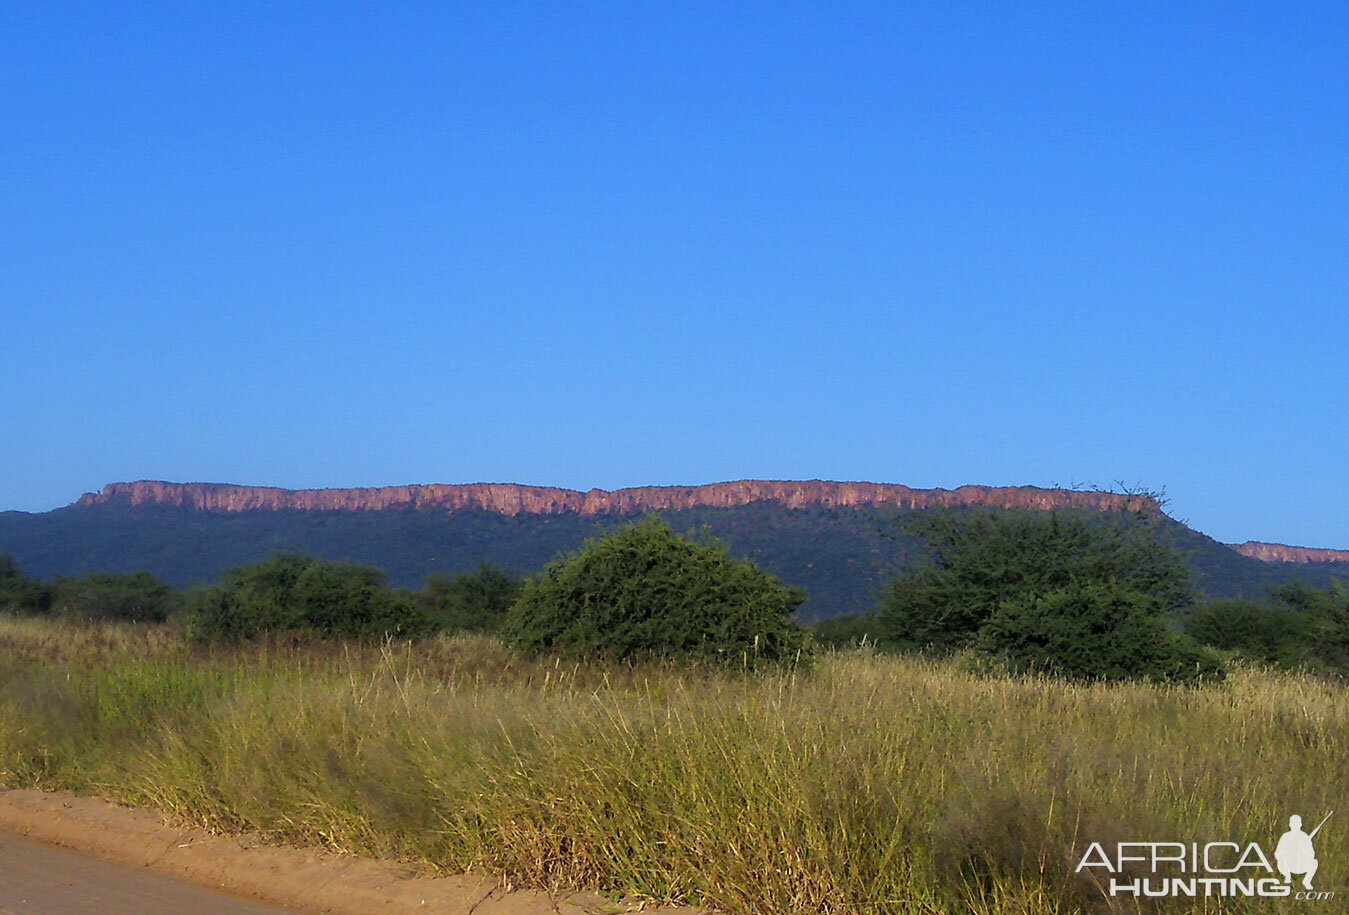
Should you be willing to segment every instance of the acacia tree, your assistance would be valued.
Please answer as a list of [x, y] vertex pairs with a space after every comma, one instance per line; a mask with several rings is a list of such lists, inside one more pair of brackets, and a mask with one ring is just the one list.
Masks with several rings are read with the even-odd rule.
[[677, 534], [655, 516], [586, 542], [581, 550], [548, 565], [541, 574], [527, 580], [503, 627], [503, 634], [517, 646], [530, 650], [561, 650], [622, 660], [649, 657], [686, 657], [716, 663], [747, 664], [792, 659], [805, 648], [804, 633], [790, 618], [806, 597], [803, 589], [787, 585], [747, 560], [732, 557], [719, 540], [700, 540]]
[[1082, 679], [1145, 678], [1171, 681], [1221, 675], [1218, 659], [1168, 627], [1168, 620], [1189, 606], [1197, 596], [1183, 557], [1165, 541], [1157, 515], [1133, 511], [1092, 512], [972, 509], [942, 511], [911, 516], [903, 527], [926, 546], [928, 562], [899, 576], [883, 588], [878, 622], [882, 639], [897, 648], [947, 651], [968, 647], [996, 657], [1017, 669], [1036, 669]]

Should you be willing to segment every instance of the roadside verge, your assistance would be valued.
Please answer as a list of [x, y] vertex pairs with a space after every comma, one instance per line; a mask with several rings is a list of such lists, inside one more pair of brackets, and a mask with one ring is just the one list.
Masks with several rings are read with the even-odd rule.
[[[556, 899], [541, 891], [506, 888], [488, 878], [464, 875], [445, 877], [412, 876], [396, 863], [332, 854], [317, 850], [264, 845], [247, 837], [219, 836], [203, 830], [166, 826], [150, 812], [121, 807], [100, 799], [40, 791], [0, 789], [0, 830], [129, 866], [178, 875], [199, 883], [308, 912], [356, 915], [436, 912], [463, 915], [607, 915], [638, 910], [638, 906], [615, 903], [597, 895], [580, 893]], [[698, 915], [694, 909], [645, 908], [652, 915]]]

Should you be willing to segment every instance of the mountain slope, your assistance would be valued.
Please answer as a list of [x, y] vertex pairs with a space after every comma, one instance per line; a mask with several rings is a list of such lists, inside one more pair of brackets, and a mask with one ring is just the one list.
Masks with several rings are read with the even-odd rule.
[[[702, 529], [726, 541], [734, 553], [751, 558], [790, 583], [803, 585], [811, 596], [801, 612], [807, 620], [869, 609], [876, 586], [903, 566], [922, 558], [917, 545], [899, 533], [895, 519], [902, 511], [921, 511], [942, 505], [1005, 504], [1107, 508], [1133, 497], [1024, 487], [963, 487], [958, 490], [917, 490], [885, 484], [739, 482], [701, 487], [659, 487], [568, 495], [574, 491], [492, 484], [496, 488], [442, 487], [436, 498], [450, 498], [450, 505], [432, 503], [403, 486], [377, 490], [275, 490], [207, 484], [117, 484], [65, 508], [40, 514], [0, 513], [0, 552], [10, 553], [27, 573], [40, 577], [97, 570], [128, 571], [143, 569], [179, 585], [209, 581], [222, 569], [260, 559], [279, 549], [372, 563], [386, 569], [392, 583], [417, 587], [428, 573], [458, 571], [488, 560], [526, 574], [591, 536], [656, 508], [677, 530]], [[1185, 550], [1202, 588], [1213, 596], [1254, 595], [1275, 584], [1298, 577], [1321, 585], [1335, 577], [1349, 579], [1349, 562], [1291, 563], [1254, 559], [1167, 518], [1164, 527], [1176, 545]], [[298, 507], [291, 492], [317, 493], [352, 507]], [[464, 492], [505, 501], [463, 505]], [[545, 492], [543, 503], [527, 503], [539, 489]], [[388, 498], [393, 489], [407, 497]]]

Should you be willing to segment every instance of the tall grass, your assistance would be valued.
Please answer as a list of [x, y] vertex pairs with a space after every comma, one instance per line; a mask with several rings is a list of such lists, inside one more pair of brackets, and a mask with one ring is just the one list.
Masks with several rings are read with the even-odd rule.
[[[258, 830], [273, 838], [399, 858], [433, 869], [489, 872], [519, 884], [594, 889], [749, 913], [1058, 913], [1136, 909], [1105, 897], [1093, 879], [1072, 872], [1089, 841], [1257, 841], [1270, 850], [1289, 814], [1349, 808], [1349, 704], [1344, 687], [1290, 674], [1241, 669], [1222, 687], [1084, 686], [1044, 680], [983, 678], [952, 664], [852, 651], [827, 655], [810, 669], [755, 675], [669, 667], [613, 668], [523, 657], [484, 637], [371, 647], [274, 643], [224, 651], [196, 649], [164, 629], [0, 620], [0, 781], [8, 785], [95, 791], [218, 830]], [[1349, 870], [1349, 829], [1328, 827], [1317, 839], [1321, 886], [1344, 887]], [[1199, 899], [1164, 911], [1285, 911], [1294, 902]]]

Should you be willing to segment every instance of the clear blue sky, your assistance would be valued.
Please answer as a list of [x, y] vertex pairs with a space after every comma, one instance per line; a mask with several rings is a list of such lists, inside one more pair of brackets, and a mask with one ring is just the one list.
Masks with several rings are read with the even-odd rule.
[[1347, 4], [847, 3], [9, 4], [0, 27], [0, 508], [47, 511], [109, 481], [151, 477], [305, 487], [507, 480], [582, 488], [760, 478], [868, 479], [913, 485], [1137, 483], [1169, 490], [1174, 514], [1216, 537], [1349, 547], [1349, 72]]

